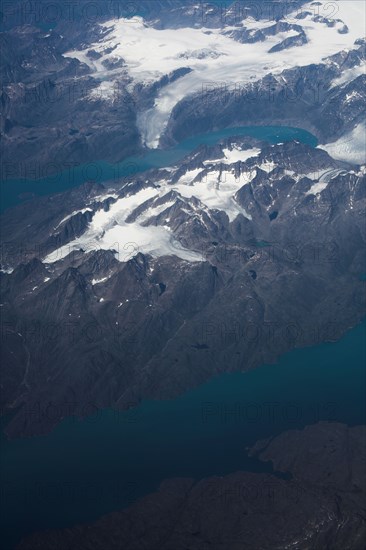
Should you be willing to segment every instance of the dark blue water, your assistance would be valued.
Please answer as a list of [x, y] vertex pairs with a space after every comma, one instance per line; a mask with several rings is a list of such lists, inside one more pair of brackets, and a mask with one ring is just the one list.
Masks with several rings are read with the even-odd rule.
[[[255, 126], [249, 127], [228, 128], [223, 130], [200, 135], [185, 140], [169, 150], [150, 150], [143, 156], [132, 156], [115, 165], [100, 161], [69, 167], [52, 163], [48, 165], [41, 166], [24, 164], [20, 163], [16, 164], [3, 165], [1, 185], [1, 211], [35, 195], [44, 195], [64, 191], [88, 181], [102, 182], [111, 180], [116, 181], [152, 168], [159, 168], [173, 165], [201, 144], [213, 145], [223, 138], [237, 135], [254, 137], [268, 142], [272, 144], [282, 142], [291, 141], [295, 139], [312, 146], [317, 146], [317, 139], [311, 134], [303, 129], [280, 126]], [[56, 170], [55, 174], [48, 176], [48, 174]]]
[[[365, 423], [365, 323], [352, 330], [339, 342], [291, 352], [280, 359], [279, 365], [262, 367], [252, 372], [223, 375], [173, 401], [145, 402], [137, 408], [126, 412], [103, 410], [83, 421], [67, 418], [48, 436], [12, 441], [1, 436], [2, 449], [0, 471], [3, 483], [2, 513], [3, 541], [6, 548], [12, 548], [20, 537], [31, 531], [66, 526], [93, 520], [105, 513], [121, 508], [140, 496], [157, 488], [162, 479], [177, 476], [203, 477], [215, 474], [220, 475], [242, 469], [254, 471], [271, 471], [271, 466], [247, 457], [245, 448], [258, 439], [321, 420], [340, 421], [352, 424]], [[151, 151], [142, 157], [132, 157], [117, 165], [98, 162], [59, 172], [56, 176], [33, 179], [4, 180], [1, 185], [3, 208], [16, 204], [22, 200], [19, 195], [26, 192], [41, 195], [61, 191], [91, 180], [98, 181], [116, 180], [152, 168], [172, 165], [202, 143], [212, 145], [222, 138], [234, 135], [249, 135], [273, 143], [297, 139], [315, 147], [317, 138], [302, 130], [284, 127], [248, 127], [229, 129], [188, 139], [171, 149]]]
[[50, 435], [22, 440], [8, 441], [2, 435], [1, 472], [3, 479], [3, 531], [7, 549], [22, 535], [30, 531], [65, 526], [93, 520], [103, 514], [122, 507], [144, 493], [154, 490], [162, 479], [177, 476], [203, 477], [215, 474], [221, 475], [241, 469], [256, 471], [270, 471], [270, 466], [247, 458], [245, 448], [259, 439], [321, 420], [340, 421], [352, 425], [365, 423], [365, 404], [366, 324], [362, 323], [347, 333], [340, 341], [292, 351], [283, 356], [276, 365], [261, 367], [251, 372], [222, 375], [172, 401], [148, 401], [127, 412], [104, 410], [85, 420], [65, 419]]

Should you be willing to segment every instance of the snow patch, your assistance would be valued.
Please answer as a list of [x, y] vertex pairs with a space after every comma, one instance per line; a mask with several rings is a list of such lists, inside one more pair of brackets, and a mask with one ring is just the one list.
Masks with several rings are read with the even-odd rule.
[[202, 203], [210, 209], [215, 209], [224, 211], [228, 216], [230, 221], [234, 221], [238, 214], [242, 214], [250, 219], [250, 217], [242, 207], [235, 201], [234, 196], [237, 191], [244, 185], [248, 183], [256, 174], [252, 172], [247, 174], [243, 173], [236, 179], [234, 171], [225, 171], [213, 170], [203, 177], [202, 181], [197, 182], [193, 185], [176, 184], [171, 187], [184, 197], [188, 198], [195, 197], [199, 199]]
[[57, 225], [54, 229], [56, 229], [64, 223], [76, 215], [80, 213], [82, 214], [88, 211], [92, 212], [92, 209], [90, 208], [83, 208], [85, 209], [77, 210], [75, 211], [70, 214], [62, 219]]
[[257, 148], [253, 148], [245, 150], [241, 150], [238, 146], [233, 146], [232, 150], [228, 149], [222, 149], [226, 160], [225, 164], [230, 164], [235, 163], [239, 161], [244, 162], [250, 158], [258, 156], [261, 151]]
[[361, 65], [353, 67], [344, 71], [341, 76], [337, 78], [332, 81], [331, 86], [332, 88], [346, 84], [347, 84], [357, 78], [357, 77], [365, 74], [365, 66], [366, 65], [362, 64]]
[[[161, 192], [158, 188], [150, 187], [141, 190], [135, 194], [121, 198], [112, 205], [108, 212], [101, 210], [96, 212], [86, 232], [80, 237], [54, 251], [43, 259], [44, 263], [53, 263], [62, 259], [74, 251], [81, 250], [89, 252], [99, 250], [113, 250], [118, 260], [122, 262], [126, 262], [140, 252], [157, 257], [167, 255], [174, 255], [189, 261], [203, 261], [202, 256], [195, 252], [184, 249], [172, 234], [169, 227], [155, 226], [143, 227], [137, 221], [133, 223], [126, 223], [126, 220], [133, 210], [144, 202], [153, 197], [157, 197]], [[167, 187], [162, 191], [167, 193]]]
[[347, 162], [361, 165], [366, 163], [366, 123], [363, 122], [359, 124], [350, 132], [346, 134], [336, 141], [331, 143], [320, 145], [320, 147], [328, 152], [333, 158]]
[[202, 168], [198, 168], [186, 172], [184, 175], [183, 174], [179, 180], [180, 185], [181, 184], [191, 184], [198, 174], [202, 172]]
[[95, 285], [101, 284], [102, 283], [108, 280], [109, 279], [108, 275], [107, 277], [104, 277], [100, 279], [93, 279], [91, 284], [94, 286]]

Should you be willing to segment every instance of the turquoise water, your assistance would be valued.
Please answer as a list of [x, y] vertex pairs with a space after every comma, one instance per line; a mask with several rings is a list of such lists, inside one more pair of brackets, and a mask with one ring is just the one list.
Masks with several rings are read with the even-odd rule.
[[[48, 177], [42, 177], [47, 175], [47, 166], [43, 167], [27, 166], [20, 164], [20, 168], [9, 167], [6, 173], [4, 166], [1, 184], [1, 211], [15, 205], [32, 195], [45, 195], [63, 191], [81, 184], [86, 181], [94, 181], [101, 182], [110, 180], [115, 181], [152, 168], [159, 168], [173, 165], [201, 144], [213, 145], [223, 138], [240, 135], [254, 137], [268, 142], [272, 144], [282, 142], [290, 141], [295, 139], [312, 146], [317, 146], [317, 139], [311, 134], [303, 129], [280, 126], [250, 126], [244, 127], [230, 128], [193, 137], [185, 140], [169, 150], [150, 150], [143, 156], [132, 156], [115, 165], [100, 161], [72, 167], [57, 165], [57, 173]], [[14, 169], [20, 170], [22, 176], [28, 175], [28, 178], [13, 179]], [[48, 169], [55, 169], [53, 163]], [[27, 196], [22, 198], [22, 194]]]
[[365, 422], [365, 370], [366, 358], [365, 335], [366, 324], [362, 323], [348, 332], [340, 341], [292, 351], [283, 356], [276, 365], [264, 366], [250, 372], [221, 375], [176, 399], [169, 401], [146, 401], [133, 410], [122, 412], [104, 410], [85, 420], [65, 419], [49, 436], [9, 441], [2, 435], [1, 470], [3, 481], [4, 509], [2, 513], [3, 531], [8, 549], [23, 534], [33, 530], [60, 527], [93, 520], [103, 514], [122, 507], [144, 493], [154, 490], [162, 479], [177, 476], [203, 477], [215, 474], [221, 475], [241, 469], [256, 471], [271, 471], [270, 465], [246, 457], [245, 447], [262, 438], [321, 420], [340, 421], [353, 425]]

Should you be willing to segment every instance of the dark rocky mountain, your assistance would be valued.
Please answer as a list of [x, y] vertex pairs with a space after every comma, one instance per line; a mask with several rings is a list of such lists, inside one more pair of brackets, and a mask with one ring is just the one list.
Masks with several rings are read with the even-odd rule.
[[[113, 103], [104, 103], [98, 95], [91, 95], [97, 83], [89, 74], [91, 69], [85, 64], [62, 55], [68, 42], [55, 31], [47, 33], [33, 26], [23, 26], [15, 28], [2, 36], [2, 63], [1, 72], [3, 76], [2, 103], [3, 110], [2, 131], [3, 162], [14, 166], [13, 177], [21, 176], [20, 165], [28, 163], [28, 178], [37, 165], [50, 166], [52, 172], [60, 171], [73, 164], [102, 158], [117, 161], [139, 149], [139, 138], [135, 123], [136, 115], [132, 98], [125, 88], [129, 80], [127, 73], [120, 74], [115, 90]], [[14, 158], [20, 159], [15, 167]]]
[[258, 443], [249, 451], [263, 461], [272, 461], [274, 474], [238, 472], [222, 477], [213, 477], [197, 481], [188, 478], [166, 480], [156, 492], [141, 499], [126, 509], [103, 517], [91, 525], [81, 525], [73, 528], [36, 534], [25, 539], [17, 546], [18, 550], [45, 550], [51, 547], [56, 550], [119, 549], [133, 550], [158, 548], [164, 550], [213, 550], [250, 548], [273, 549], [295, 548], [299, 550], [332, 548], [336, 550], [363, 550], [366, 528], [364, 508], [366, 485], [364, 462], [366, 458], [365, 440], [365, 426], [348, 427], [337, 423], [320, 423], [306, 427], [303, 431], [293, 430], [284, 433], [271, 440]]
[[200, 147], [174, 168], [150, 171], [108, 186], [91, 183], [61, 194], [32, 200], [7, 211], [2, 218], [3, 260], [1, 305], [3, 322], [3, 408], [17, 411], [7, 428], [9, 436], [48, 432], [56, 420], [28, 413], [40, 403], [57, 403], [67, 415], [80, 413], [82, 403], [92, 402], [101, 407], [126, 408], [144, 398], [173, 397], [223, 371], [245, 370], [273, 361], [286, 350], [340, 337], [346, 329], [358, 323], [365, 313], [364, 282], [359, 279], [366, 269], [365, 176], [362, 168], [338, 163], [324, 151], [294, 141], [272, 146], [247, 138], [232, 138], [212, 147]]

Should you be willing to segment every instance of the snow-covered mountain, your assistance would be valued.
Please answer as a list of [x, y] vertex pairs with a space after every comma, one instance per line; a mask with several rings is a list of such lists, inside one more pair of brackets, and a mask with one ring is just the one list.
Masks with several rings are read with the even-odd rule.
[[[90, 97], [98, 96], [105, 101], [113, 101], [118, 90], [118, 79], [126, 70], [131, 79], [128, 89], [133, 95], [136, 84], [147, 86], [158, 82], [164, 75], [189, 66], [190, 72], [174, 82], [169, 83], [158, 92], [151, 107], [139, 113], [137, 122], [144, 143], [149, 147], [157, 147], [174, 108], [183, 98], [222, 86], [237, 93], [240, 87], [261, 79], [270, 73], [276, 76], [293, 67], [304, 67], [310, 64], [319, 64], [328, 57], [344, 50], [351, 51], [357, 49], [356, 40], [364, 36], [366, 11], [363, 2], [357, 1], [340, 0], [333, 3], [312, 2], [285, 13], [283, 17], [267, 18], [256, 20], [253, 16], [238, 17], [233, 25], [221, 19], [218, 27], [208, 29], [205, 25], [206, 18], [195, 20], [194, 27], [162, 28], [153, 21], [149, 23], [141, 17], [114, 19], [101, 23], [98, 39], [81, 49], [65, 52], [65, 56], [76, 59], [88, 66], [94, 78], [101, 81]], [[348, 73], [349, 78], [355, 77], [354, 73]], [[361, 73], [363, 68], [357, 65]]]
[[[53, 162], [55, 172], [66, 168], [70, 163], [100, 160], [118, 161], [147, 147], [167, 146], [191, 135], [232, 126], [281, 123], [310, 129], [324, 145], [340, 140], [338, 148], [345, 161], [345, 142], [355, 134], [361, 138], [365, 96], [365, 6], [360, 0], [341, 0], [292, 4], [279, 2], [269, 3], [200, 3], [156, 0], [152, 2], [141, 2], [138, 9], [122, 3], [117, 14], [105, 6], [92, 18], [81, 18], [83, 3], [77, 6], [75, 18], [70, 21], [65, 13], [50, 30], [39, 29], [35, 19], [25, 19], [26, 24], [14, 26], [2, 35], [3, 62], [1, 68], [4, 83], [2, 97], [4, 116], [1, 121], [5, 163], [15, 157], [30, 165]], [[361, 164], [361, 141], [351, 159]]]
[[[124, 407], [145, 397], [171, 397], [223, 370], [246, 370], [273, 359], [287, 349], [312, 343], [316, 318], [318, 339], [333, 339], [365, 314], [361, 276], [365, 271], [365, 166], [339, 163], [325, 151], [295, 141], [273, 145], [250, 138], [232, 137], [210, 147], [203, 145], [172, 167], [156, 169], [104, 185], [91, 183], [58, 195], [35, 199], [6, 212], [2, 219], [3, 249], [1, 310], [6, 327], [3, 350], [7, 384], [3, 395], [7, 408], [23, 405], [9, 427], [11, 433], [32, 433], [50, 429], [52, 423], [46, 418], [36, 425], [22, 413], [45, 394], [60, 403], [69, 402], [68, 390], [71, 379], [75, 402], [83, 402], [84, 396], [101, 406]], [[254, 342], [246, 337], [248, 327], [256, 327], [259, 340]], [[288, 336], [288, 327], [296, 326], [300, 336], [294, 339]], [[268, 328], [274, 331], [269, 339]]]

